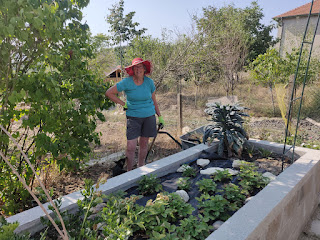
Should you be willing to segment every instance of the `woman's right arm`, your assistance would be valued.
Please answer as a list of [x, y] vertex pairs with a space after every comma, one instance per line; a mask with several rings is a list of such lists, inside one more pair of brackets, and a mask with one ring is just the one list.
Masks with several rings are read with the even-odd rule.
[[109, 98], [109, 99], [117, 104], [119, 104], [123, 106], [125, 105], [125, 102], [118, 98], [117, 94], [119, 93], [117, 89], [117, 86], [115, 85], [113, 86], [106, 91], [105, 96]]

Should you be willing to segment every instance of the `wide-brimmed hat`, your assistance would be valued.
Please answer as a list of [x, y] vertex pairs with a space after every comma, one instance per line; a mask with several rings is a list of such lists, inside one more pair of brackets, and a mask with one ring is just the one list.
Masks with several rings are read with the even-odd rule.
[[125, 67], [126, 72], [130, 75], [128, 76], [133, 76], [134, 74], [133, 70], [133, 66], [134, 66], [138, 64], [143, 63], [146, 68], [146, 70], [145, 74], [150, 74], [152, 70], [151, 67], [152, 69], [151, 62], [148, 60], [144, 60], [141, 58], [134, 58], [132, 61], [132, 65]]

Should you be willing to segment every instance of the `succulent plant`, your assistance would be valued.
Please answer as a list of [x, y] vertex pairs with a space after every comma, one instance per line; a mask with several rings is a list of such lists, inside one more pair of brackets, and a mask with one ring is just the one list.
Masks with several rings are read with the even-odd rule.
[[233, 105], [221, 105], [217, 103], [208, 103], [205, 112], [213, 118], [209, 120], [214, 122], [207, 125], [204, 129], [204, 133], [203, 140], [204, 144], [210, 137], [211, 140], [218, 139], [219, 143], [218, 148], [218, 153], [220, 156], [224, 156], [224, 152], [226, 149], [228, 153], [228, 157], [235, 156], [233, 155], [241, 156], [243, 148], [249, 138], [246, 132], [243, 127], [243, 123], [244, 121], [242, 117], [248, 117], [249, 115], [243, 112], [246, 108], [241, 106], [237, 104]]

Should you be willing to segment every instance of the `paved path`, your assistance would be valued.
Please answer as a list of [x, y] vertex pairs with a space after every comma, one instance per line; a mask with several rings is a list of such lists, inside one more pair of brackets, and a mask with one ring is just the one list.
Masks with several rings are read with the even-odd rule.
[[319, 205], [313, 215], [309, 222], [300, 236], [298, 240], [320, 240], [320, 205]]

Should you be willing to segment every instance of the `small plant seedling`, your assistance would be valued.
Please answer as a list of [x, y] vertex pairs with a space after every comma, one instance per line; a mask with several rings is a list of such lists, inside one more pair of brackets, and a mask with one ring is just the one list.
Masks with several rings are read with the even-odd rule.
[[226, 168], [225, 170], [221, 171], [219, 170], [215, 173], [213, 177], [214, 181], [219, 181], [232, 180], [232, 176]]
[[152, 174], [148, 175], [144, 175], [138, 183], [138, 189], [141, 194], [146, 195], [152, 194], [158, 192], [159, 192], [163, 189], [159, 179], [158, 179], [156, 175]]
[[240, 208], [243, 204], [243, 203], [246, 198], [245, 194], [242, 191], [240, 187], [232, 183], [230, 183], [225, 185], [224, 185], [222, 189], [222, 196], [232, 203], [235, 203], [237, 208]]
[[266, 149], [260, 148], [259, 151], [261, 153], [262, 157], [267, 158], [271, 156], [272, 154], [272, 152]]
[[189, 177], [185, 177], [183, 178], [179, 178], [177, 182], [178, 188], [179, 190], [183, 190], [187, 191], [190, 190], [191, 186], [190, 178]]
[[198, 187], [200, 192], [202, 192], [204, 194], [214, 194], [217, 188], [217, 184], [211, 179], [201, 179], [203, 180], [199, 180], [196, 184]]
[[190, 167], [188, 168], [186, 168], [184, 172], [182, 174], [183, 177], [195, 177], [196, 175], [196, 170], [194, 168]]
[[255, 189], [260, 189], [264, 187], [269, 183], [269, 179], [266, 177], [262, 176], [262, 174], [258, 172], [256, 166], [252, 163], [247, 163], [241, 166], [240, 167], [240, 172], [238, 175], [240, 181], [239, 184], [242, 188], [244, 193], [248, 195]]

